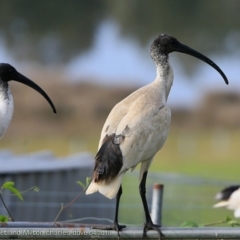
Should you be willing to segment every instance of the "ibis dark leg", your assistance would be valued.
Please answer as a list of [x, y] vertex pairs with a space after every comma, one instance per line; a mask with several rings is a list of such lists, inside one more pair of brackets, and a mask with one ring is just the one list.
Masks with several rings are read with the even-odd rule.
[[146, 237], [146, 232], [149, 230], [156, 230], [158, 232], [159, 236], [160, 239], [162, 235], [162, 234], [159, 228], [161, 227], [161, 226], [153, 224], [148, 208], [146, 197], [146, 184], [147, 174], [148, 172], [146, 171], [143, 175], [142, 179], [139, 186], [139, 190], [142, 201], [142, 202], [144, 209], [146, 221], [144, 225], [143, 233], [143, 237]]
[[124, 225], [119, 225], [118, 222], [118, 212], [120, 200], [120, 198], [122, 194], [122, 186], [120, 186], [119, 190], [116, 196], [116, 202], [115, 215], [114, 219], [113, 226], [95, 226], [91, 227], [94, 229], [109, 230], [116, 230], [118, 234], [118, 239], [120, 238], [119, 231], [121, 231], [121, 229], [127, 227]]
[[119, 190], [116, 196], [116, 206], [115, 211], [114, 224], [114, 228], [115, 226], [116, 230], [120, 230], [125, 227], [126, 227], [125, 225], [121, 226], [118, 224], [118, 212], [119, 208], [120, 198], [122, 194], [122, 186], [120, 186]]
[[116, 205], [115, 212], [114, 223], [114, 227], [113, 227], [118, 233], [118, 238], [120, 237], [119, 234], [119, 232], [121, 229], [127, 227], [124, 225], [119, 225], [118, 222], [118, 212], [119, 208], [120, 198], [122, 194], [122, 186], [120, 186], [119, 190], [116, 197]]

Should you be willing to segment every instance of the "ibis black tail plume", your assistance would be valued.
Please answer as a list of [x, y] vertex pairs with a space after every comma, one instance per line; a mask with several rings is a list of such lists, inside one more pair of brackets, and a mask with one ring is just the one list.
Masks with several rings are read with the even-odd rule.
[[99, 182], [103, 181], [108, 182], [115, 178], [119, 172], [123, 164], [122, 159], [122, 154], [118, 144], [114, 143], [115, 134], [111, 134], [113, 135], [107, 135], [103, 141], [103, 143], [97, 154], [95, 158], [95, 164], [93, 178], [95, 182]]

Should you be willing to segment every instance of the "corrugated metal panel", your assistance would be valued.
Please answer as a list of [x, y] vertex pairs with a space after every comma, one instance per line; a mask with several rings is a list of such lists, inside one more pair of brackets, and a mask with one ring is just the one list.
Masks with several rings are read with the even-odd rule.
[[[23, 194], [24, 202], [22, 202], [15, 196], [10, 195], [8, 190], [2, 195], [13, 216], [15, 221], [40, 222], [52, 222], [56, 217], [61, 207], [61, 203], [67, 205], [83, 190], [75, 181], [81, 181], [85, 183], [87, 177], [92, 175], [93, 165], [93, 156], [88, 153], [78, 154], [62, 158], [55, 157], [50, 151], [45, 151], [38, 153], [17, 156], [7, 150], [0, 151], [0, 186], [6, 181], [14, 181], [18, 189], [22, 191], [37, 185], [40, 189], [39, 193], [31, 191]], [[214, 198], [215, 194], [225, 186], [232, 184], [237, 184], [230, 181], [224, 181], [183, 175], [175, 173], [167, 173], [150, 171], [148, 175], [147, 184], [147, 197], [150, 210], [151, 208], [152, 187], [154, 183], [161, 183], [165, 185], [164, 189], [162, 218], [164, 226], [180, 226], [184, 221], [189, 220], [199, 223], [206, 222], [206, 216], [208, 216], [208, 222], [213, 222], [217, 219], [223, 219], [227, 215], [232, 216], [232, 212], [224, 209], [215, 209], [211, 207], [215, 202]], [[97, 193], [86, 196], [83, 192], [80, 197], [70, 206], [61, 213], [58, 221], [67, 221], [83, 223], [106, 224], [110, 223], [108, 219], [112, 220], [114, 216], [115, 204], [115, 199], [109, 200], [103, 196]], [[144, 221], [144, 213], [138, 189], [138, 178], [139, 172], [137, 171], [127, 173], [123, 181], [123, 193], [120, 204], [119, 213], [119, 222], [129, 225], [142, 225]], [[0, 214], [7, 214], [2, 204], [0, 202]]]
[[[44, 151], [32, 154], [22, 155], [15, 155], [8, 150], [0, 151], [0, 162], [1, 166], [0, 173], [0, 185], [7, 181], [14, 181], [18, 190], [23, 191], [36, 185], [41, 190], [38, 192], [30, 191], [23, 194], [24, 202], [20, 201], [16, 196], [13, 196], [7, 191], [2, 195], [15, 221], [54, 221], [60, 209], [62, 204], [66, 205], [72, 201], [83, 189], [75, 182], [77, 181], [86, 182], [86, 178], [92, 175], [94, 157], [88, 153], [83, 153], [61, 158], [56, 157], [51, 151]], [[78, 219], [86, 217], [94, 217], [99, 218], [103, 216], [112, 219], [114, 214], [114, 207], [115, 203], [98, 194], [86, 196], [83, 192], [80, 197], [70, 206], [62, 212], [57, 221], [73, 219]], [[7, 214], [3, 206], [0, 204], [0, 214]]]

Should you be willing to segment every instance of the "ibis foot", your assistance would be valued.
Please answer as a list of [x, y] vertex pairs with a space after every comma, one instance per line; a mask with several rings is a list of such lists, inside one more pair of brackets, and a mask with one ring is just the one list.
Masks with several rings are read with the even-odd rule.
[[118, 237], [119, 240], [120, 238], [119, 231], [120, 231], [124, 228], [126, 228], [126, 225], [119, 225], [118, 222], [114, 222], [113, 229], [113, 230], [117, 231]]
[[159, 236], [159, 240], [160, 240], [163, 235], [160, 229], [161, 227], [160, 225], [156, 225], [151, 222], [147, 222], [144, 224], [143, 233], [143, 237], [141, 238], [145, 238], [146, 236], [146, 232], [150, 230], [154, 230], [157, 231], [157, 232]]

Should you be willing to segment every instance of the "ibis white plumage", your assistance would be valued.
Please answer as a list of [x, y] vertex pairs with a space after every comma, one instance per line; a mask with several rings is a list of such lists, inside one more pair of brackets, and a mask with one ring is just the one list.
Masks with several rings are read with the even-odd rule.
[[6, 131], [12, 118], [14, 107], [13, 99], [9, 86], [8, 82], [12, 80], [25, 84], [39, 92], [49, 103], [52, 108], [54, 113], [56, 113], [56, 110], [54, 105], [48, 95], [39, 86], [29, 79], [17, 71], [14, 67], [9, 64], [5, 63], [0, 63], [0, 137], [2, 137]]
[[232, 210], [234, 211], [234, 215], [236, 218], [240, 218], [240, 185], [234, 185], [223, 189], [223, 190], [216, 195], [216, 200], [220, 201], [213, 206], [214, 208], [225, 207], [230, 210]]
[[175, 51], [191, 55], [207, 63], [217, 70], [228, 84], [227, 78], [220, 68], [212, 61], [208, 58], [200, 53], [182, 44], [175, 38], [166, 34], [160, 34], [153, 42], [151, 46], [151, 56], [156, 65], [157, 76], [153, 82], [141, 88], [134, 92], [113, 107], [106, 121], [102, 130], [98, 148], [98, 152], [95, 158], [95, 164], [92, 181], [87, 189], [86, 194], [90, 194], [98, 191], [105, 196], [111, 199], [116, 197], [116, 208], [113, 228], [118, 232], [124, 227], [118, 224], [118, 210], [120, 198], [122, 191], [121, 183], [124, 175], [129, 169], [133, 170], [141, 162], [140, 175], [139, 179], [140, 181], [139, 190], [143, 205], [146, 220], [143, 231], [143, 236], [145, 236], [147, 230], [154, 229], [161, 235], [160, 226], [154, 225], [150, 216], [145, 195], [146, 191], [145, 187], [148, 170], [156, 153], [162, 148], [168, 135], [171, 119], [171, 112], [167, 105], [167, 101], [173, 82], [173, 71], [169, 61], [169, 54]]

